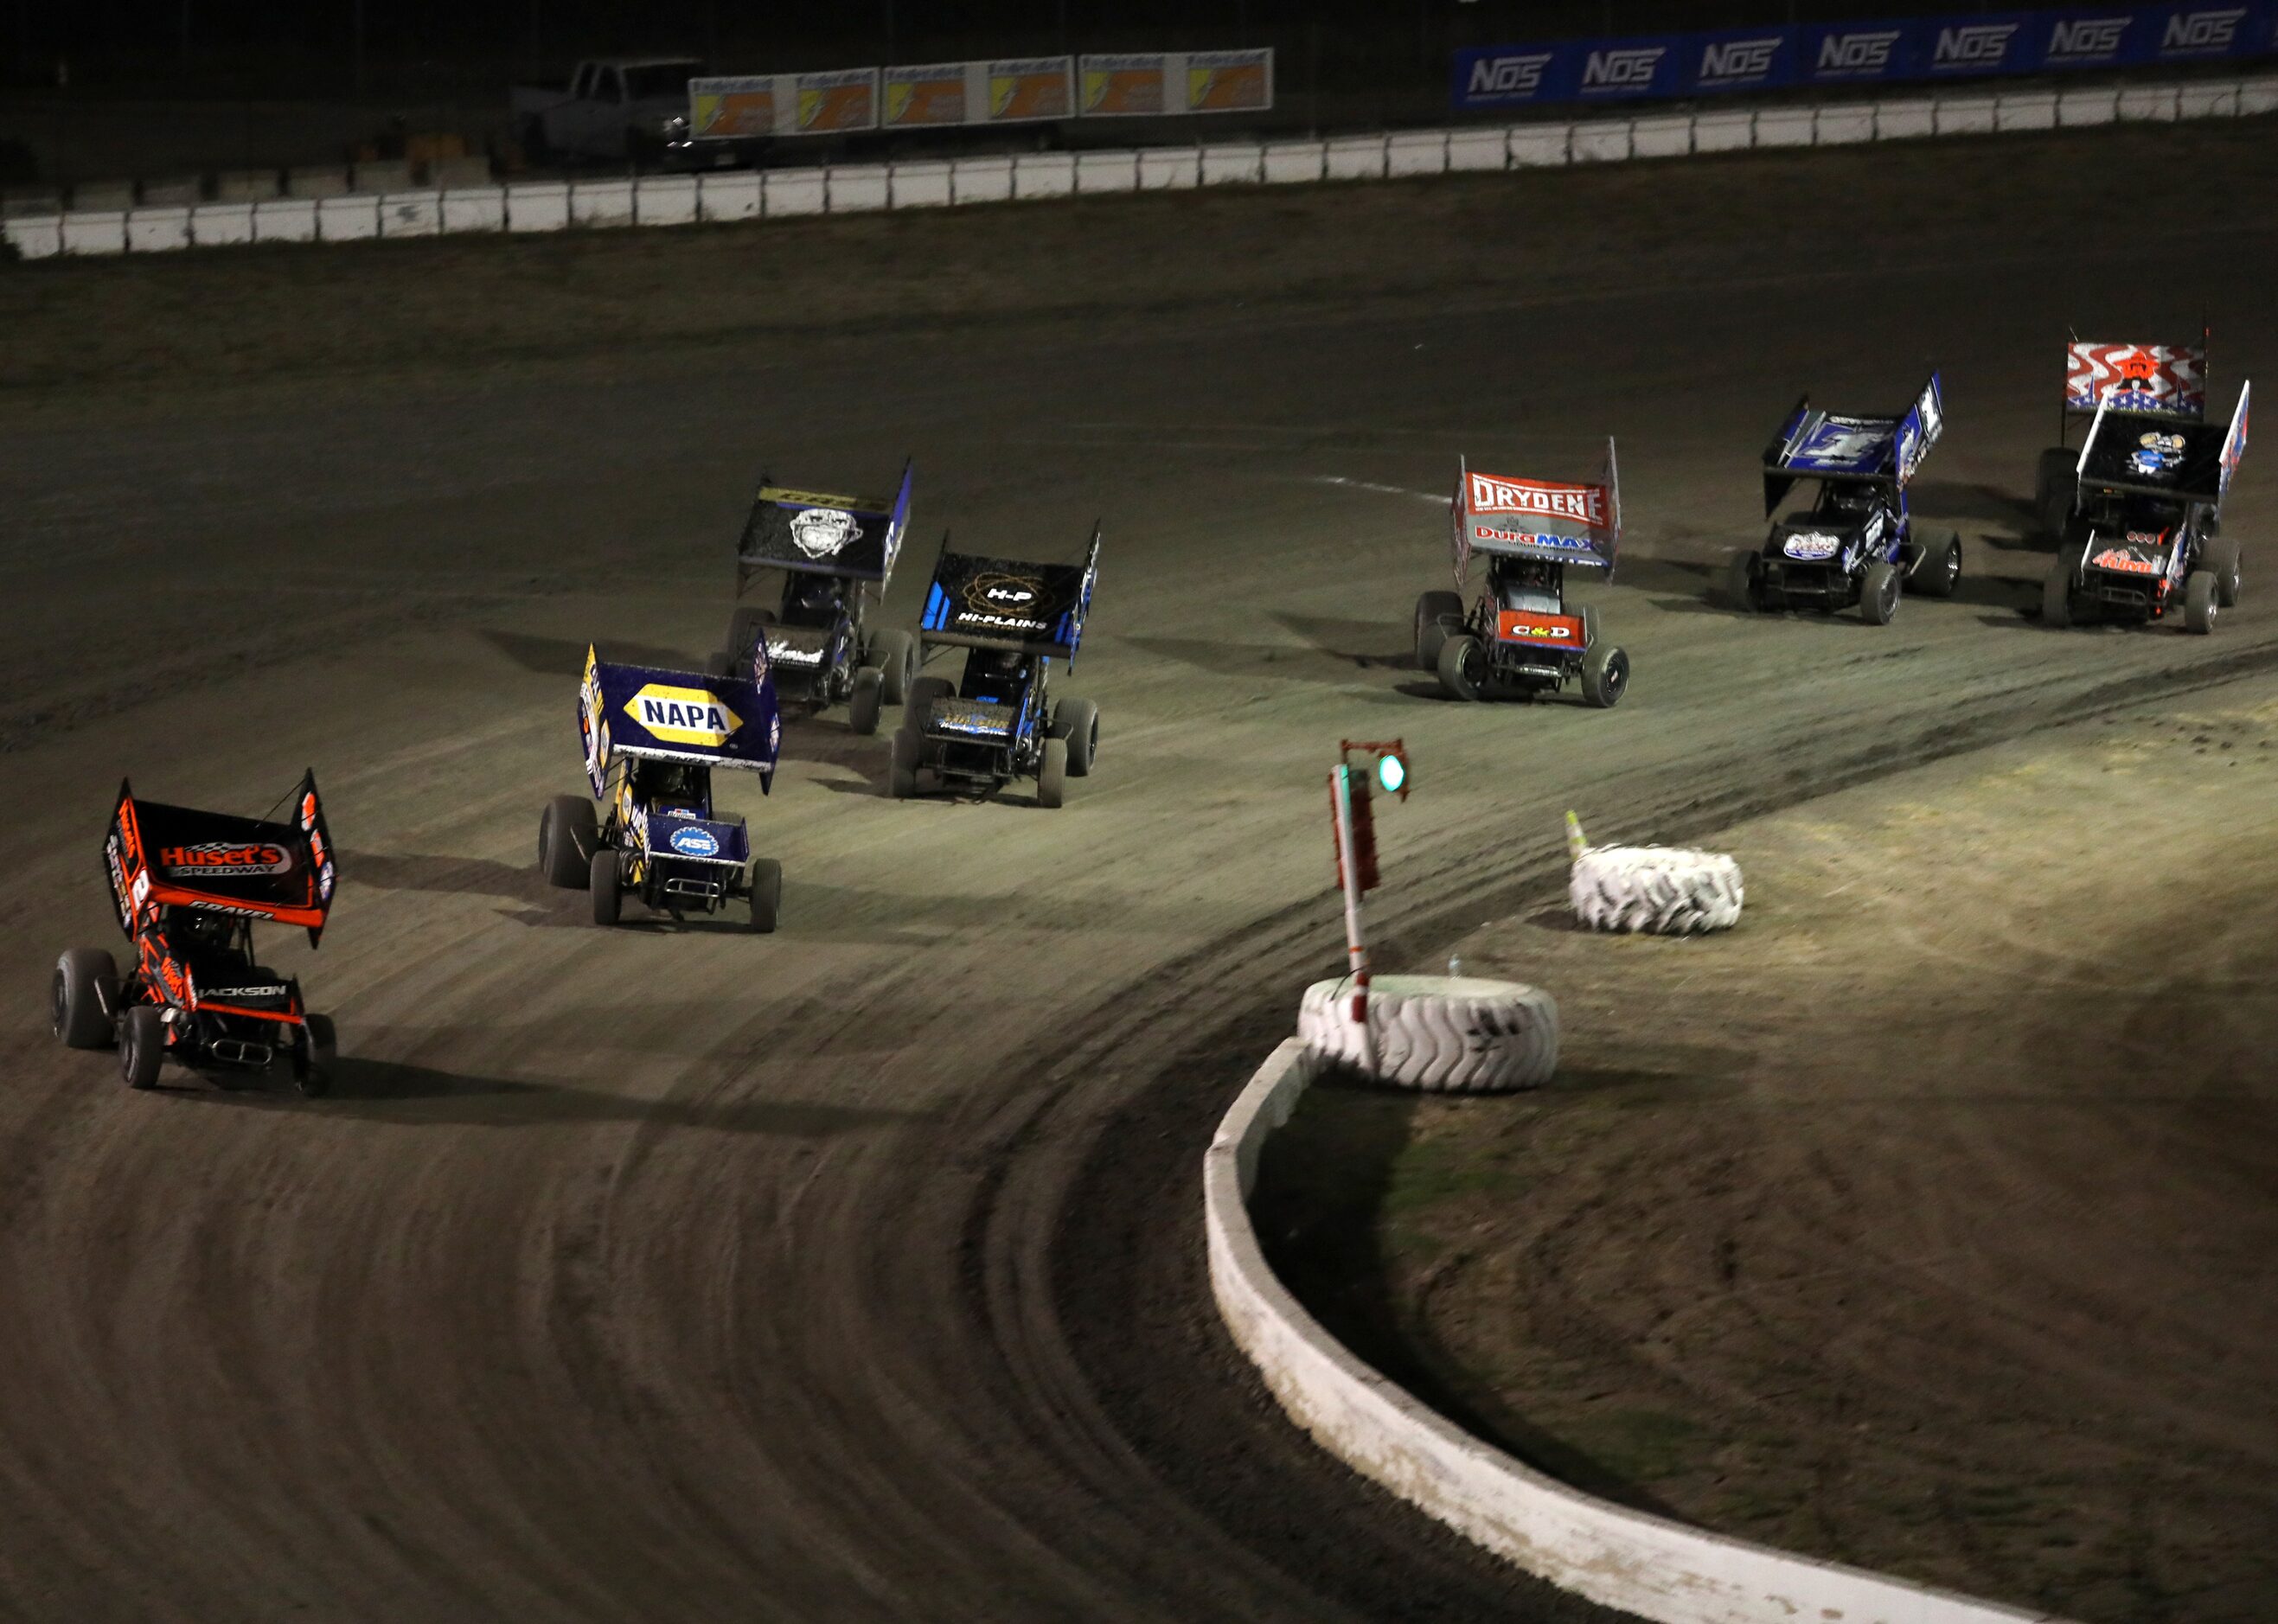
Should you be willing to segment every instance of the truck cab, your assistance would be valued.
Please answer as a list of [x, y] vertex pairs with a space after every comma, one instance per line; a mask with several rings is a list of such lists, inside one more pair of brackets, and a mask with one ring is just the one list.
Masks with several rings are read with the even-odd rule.
[[703, 72], [702, 62], [689, 56], [586, 59], [579, 63], [566, 85], [516, 87], [511, 103], [525, 149], [533, 159], [565, 158], [607, 162], [658, 160], [686, 134], [689, 81]]

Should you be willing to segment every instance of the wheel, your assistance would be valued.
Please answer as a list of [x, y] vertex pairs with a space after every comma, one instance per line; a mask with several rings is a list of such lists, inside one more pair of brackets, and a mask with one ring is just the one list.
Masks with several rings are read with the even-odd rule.
[[1743, 550], [1734, 553], [1727, 564], [1724, 579], [1724, 593], [1729, 606], [1750, 613], [1757, 612], [1761, 606], [1758, 583], [1760, 573], [1760, 554], [1754, 551]]
[[1047, 739], [1044, 743], [1037, 782], [1037, 804], [1041, 808], [1056, 809], [1063, 805], [1068, 764], [1068, 744], [1065, 739]]
[[1055, 720], [1059, 736], [1067, 743], [1067, 773], [1070, 777], [1087, 777], [1095, 760], [1098, 734], [1098, 713], [1097, 703], [1086, 698], [1077, 698], [1063, 702], [1058, 708]]
[[904, 630], [883, 630], [873, 637], [868, 653], [869, 663], [879, 669], [883, 679], [883, 702], [889, 706], [904, 703], [919, 669], [915, 637]]
[[593, 804], [588, 799], [573, 795], [551, 798], [542, 816], [539, 843], [539, 864], [547, 882], [559, 888], [582, 888], [587, 881], [591, 852], [598, 842], [598, 828]]
[[771, 619], [767, 611], [757, 607], [746, 606], [736, 609], [732, 614], [725, 644], [726, 675], [732, 675], [748, 668], [752, 648], [764, 635], [765, 628]]
[[1953, 595], [1961, 570], [1961, 548], [1958, 535], [1951, 530], [1928, 530], [1917, 538], [1924, 553], [1905, 584], [1921, 596], [1946, 599]]
[[1863, 618], [1870, 624], [1886, 625], [1893, 619], [1898, 607], [1902, 581], [1896, 568], [1886, 560], [1877, 560], [1868, 564], [1861, 584], [1861, 606]]
[[329, 1094], [335, 1070], [337, 1045], [335, 1028], [330, 1017], [319, 1014], [308, 1015], [303, 1033], [294, 1056], [294, 1080], [299, 1092], [305, 1097], [318, 1098]]
[[108, 951], [93, 948], [65, 950], [59, 957], [53, 977], [51, 1025], [55, 1035], [69, 1048], [82, 1049], [107, 1048], [116, 1041], [115, 1013], [118, 1004], [118, 976], [114, 960]]
[[2069, 629], [2073, 620], [2072, 608], [2071, 572], [2067, 564], [2060, 560], [2051, 568], [2044, 581], [2042, 601], [2042, 618], [2045, 625], [2057, 629]]
[[127, 1009], [120, 1025], [119, 1037], [122, 1074], [128, 1086], [137, 1090], [148, 1090], [155, 1086], [164, 1057], [165, 1033], [159, 1009], [145, 1004]]
[[1475, 638], [1465, 633], [1449, 637], [1440, 651], [1436, 669], [1443, 688], [1450, 696], [1462, 700], [1479, 700], [1487, 673], [1487, 654]]
[[936, 677], [920, 677], [910, 682], [905, 701], [904, 727], [921, 738], [935, 702], [953, 696], [955, 687], [946, 679]]
[[1442, 646], [1449, 638], [1448, 621], [1462, 620], [1463, 604], [1458, 593], [1442, 591], [1420, 594], [1415, 609], [1415, 652], [1418, 669], [1435, 672]]
[[1598, 644], [1586, 653], [1581, 670], [1581, 688], [1586, 702], [1596, 708], [1610, 708], [1618, 703], [1625, 691], [1631, 668], [1625, 652], [1617, 645]]
[[879, 722], [883, 697], [883, 674], [875, 667], [865, 667], [856, 671], [849, 700], [849, 722], [852, 732], [864, 736], [875, 736]]
[[2061, 540], [2075, 499], [2078, 454], [2063, 447], [2052, 447], [2041, 453], [2037, 464], [2034, 511], [2042, 532], [2052, 539]]
[[2240, 548], [2236, 541], [2215, 540], [2208, 543], [2205, 553], [2205, 566], [2216, 577], [2216, 595], [2219, 606], [2225, 609], [2236, 606], [2241, 592]]
[[2215, 571], [2202, 568], [2191, 571], [2186, 579], [2185, 605], [2185, 630], [2195, 635], [2207, 635], [2214, 629], [2219, 606], [2220, 584]]
[[593, 852], [589, 869], [589, 880], [594, 923], [608, 927], [617, 923], [621, 914], [622, 880], [616, 850], [605, 846]]
[[915, 774], [920, 751], [919, 736], [906, 725], [893, 735], [889, 784], [889, 791], [893, 799], [913, 798], [916, 792]]
[[782, 885], [782, 866], [779, 861], [772, 858], [753, 858], [749, 873], [750, 928], [756, 934], [770, 934], [776, 930], [780, 912]]

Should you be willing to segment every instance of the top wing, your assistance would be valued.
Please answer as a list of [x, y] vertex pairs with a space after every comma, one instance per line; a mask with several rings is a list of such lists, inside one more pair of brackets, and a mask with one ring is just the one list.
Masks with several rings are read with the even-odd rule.
[[2191, 502], [2220, 504], [2244, 450], [2250, 388], [2244, 386], [2228, 429], [2163, 412], [2142, 413], [2121, 410], [2109, 396], [2099, 406], [2076, 464], [2077, 481], [2083, 489], [2144, 492]]
[[761, 568], [781, 568], [886, 583], [890, 578], [907, 527], [914, 464], [906, 461], [896, 495], [891, 500], [808, 491], [770, 484], [763, 478], [738, 545], [738, 568], [743, 575]]
[[763, 792], [769, 790], [781, 743], [780, 713], [763, 638], [755, 645], [748, 672], [731, 677], [600, 662], [592, 646], [580, 687], [577, 718], [589, 781], [597, 799], [604, 796], [607, 769], [615, 755], [692, 761], [760, 772]]
[[1096, 523], [1082, 565], [1045, 564], [951, 553], [945, 537], [920, 625], [928, 643], [1009, 650], [1073, 660], [1081, 641], [1097, 573], [1100, 530]]
[[1891, 480], [1902, 486], [1909, 482], [1943, 432], [1944, 415], [1941, 380], [1934, 371], [1905, 412], [1896, 416], [1867, 416], [1835, 414], [1810, 407], [1808, 396], [1799, 400], [1762, 455], [1766, 513], [1770, 514], [1799, 477]]
[[2204, 339], [2198, 347], [2074, 340], [2067, 346], [2064, 409], [2070, 413], [2091, 414], [2108, 398], [2116, 410], [2146, 414], [2163, 413], [2198, 421], [2205, 416], [2207, 347]]
[[1594, 484], [1552, 482], [1491, 475], [1459, 465], [1459, 482], [1453, 507], [1456, 574], [1460, 582], [1473, 553], [1487, 553], [1611, 569], [1618, 545], [1620, 521], [1617, 462], [1610, 438], [1600, 480]]
[[138, 800], [124, 781], [105, 835], [103, 864], [123, 930], [131, 937], [164, 906], [189, 907], [241, 918], [268, 919], [307, 927], [313, 943], [320, 937], [337, 885], [335, 859], [312, 772], [295, 788], [292, 821], [271, 821]]

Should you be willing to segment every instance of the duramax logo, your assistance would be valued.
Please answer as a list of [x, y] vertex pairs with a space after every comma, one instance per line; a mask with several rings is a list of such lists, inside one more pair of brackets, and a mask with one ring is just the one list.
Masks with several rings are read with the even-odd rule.
[[1614, 49], [1591, 52], [1587, 58], [1582, 84], [1583, 90], [1640, 88], [1650, 85], [1662, 57], [1666, 54], [1666, 46]]
[[1900, 34], [1900, 30], [1884, 30], [1831, 33], [1823, 39], [1816, 64], [1818, 72], [1854, 74], [1880, 72], [1887, 66]]
[[2117, 57], [2132, 19], [2125, 17], [2056, 22], [2052, 25], [2045, 60], [2051, 65], [2073, 65], [2108, 60]]
[[1939, 29], [1933, 61], [1934, 67], [1987, 66], [1999, 64], [2007, 53], [2011, 38], [2022, 25], [2013, 23], [1976, 24]]
[[1699, 83], [1705, 85], [1725, 84], [1762, 78], [1770, 73], [1781, 41], [1778, 36], [1707, 43], [1704, 47], [1699, 70]]
[[2220, 11], [2181, 13], [2169, 19], [2162, 41], [2162, 51], [2222, 52], [2232, 48], [2238, 26], [2246, 14], [2244, 6]]
[[743, 723], [715, 695], [703, 690], [651, 683], [636, 692], [626, 703], [625, 712], [652, 735], [667, 742], [708, 747], [721, 746]]
[[1472, 95], [1531, 96], [1537, 94], [1551, 56], [1548, 52], [1483, 58], [1474, 63], [1467, 93]]

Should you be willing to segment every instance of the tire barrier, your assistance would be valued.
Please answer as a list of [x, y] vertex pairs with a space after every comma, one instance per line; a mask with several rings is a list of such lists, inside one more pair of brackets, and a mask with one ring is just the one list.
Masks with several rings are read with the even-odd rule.
[[1349, 978], [1319, 981], [1308, 987], [1301, 1003], [1298, 1034], [1316, 1058], [1382, 1084], [1429, 1092], [1497, 1092], [1536, 1087], [1548, 1081], [1556, 1068], [1559, 1048], [1558, 1011], [1554, 997], [1542, 989], [1507, 981], [1461, 977], [1394, 975], [1375, 978], [1368, 990], [1366, 1027], [1354, 1018], [1355, 987]]
[[1745, 890], [1739, 865], [1727, 854], [1655, 845], [1589, 847], [1575, 813], [1566, 814], [1571, 856], [1570, 902], [1575, 919], [1586, 927], [1602, 931], [1687, 935], [1731, 928], [1739, 919]]

